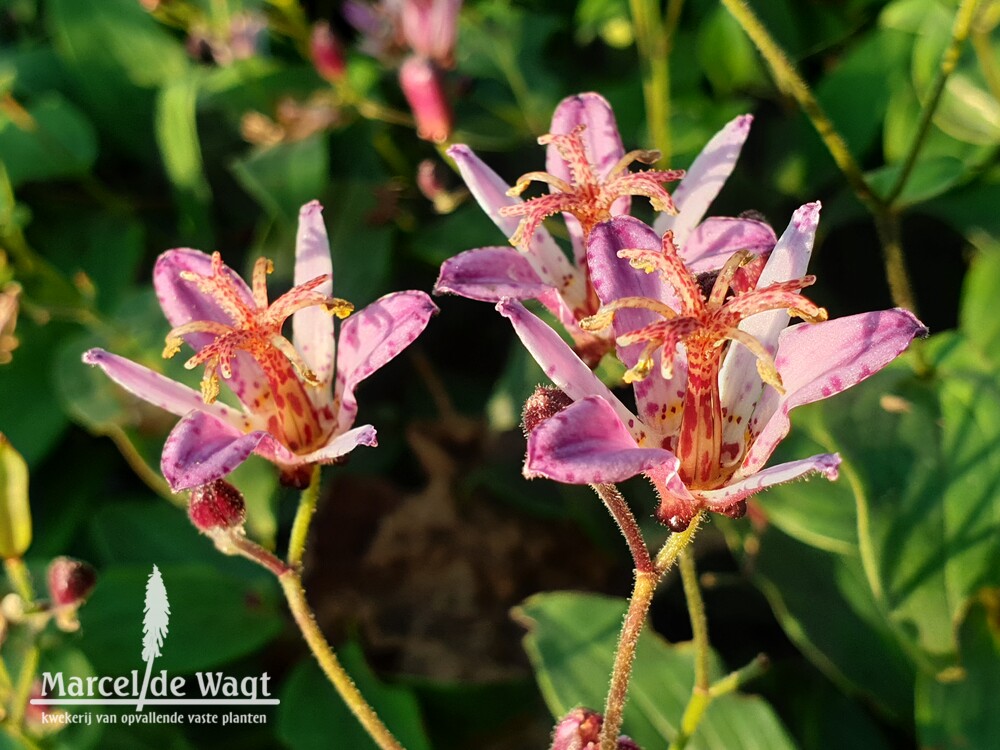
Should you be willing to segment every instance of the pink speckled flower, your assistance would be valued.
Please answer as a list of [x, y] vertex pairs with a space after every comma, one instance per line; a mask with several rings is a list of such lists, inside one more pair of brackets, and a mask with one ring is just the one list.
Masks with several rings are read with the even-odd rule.
[[343, 6], [344, 17], [361, 33], [360, 49], [365, 52], [388, 63], [395, 63], [408, 49], [418, 56], [447, 69], [453, 66], [453, 58], [461, 0], [382, 0], [372, 3], [349, 0]]
[[[575, 403], [538, 425], [529, 437], [524, 474], [577, 484], [617, 482], [640, 473], [650, 478], [660, 497], [657, 518], [675, 530], [684, 529], [699, 510], [706, 509], [738, 517], [745, 511], [745, 499], [767, 487], [817, 473], [835, 479], [840, 458], [834, 453], [763, 468], [789, 427], [789, 410], [834, 395], [870, 376], [890, 362], [926, 329], [910, 312], [898, 308], [826, 321], [826, 313], [800, 293], [815, 280], [805, 274], [818, 221], [819, 203], [801, 206], [761, 269], [754, 267], [752, 254], [741, 250], [731, 255], [720, 271], [698, 275], [682, 262], [669, 232], [662, 238], [638, 220], [623, 216], [596, 227], [589, 249], [589, 261], [602, 308], [582, 325], [590, 330], [610, 327], [636, 396], [637, 414], [629, 411], [554, 332], [515, 301], [503, 300], [498, 308], [548, 375]], [[810, 321], [786, 328], [790, 315]]]
[[[738, 117], [724, 127], [706, 146], [687, 171], [628, 171], [629, 164], [656, 159], [656, 152], [625, 152], [609, 102], [596, 93], [585, 93], [563, 99], [553, 114], [550, 133], [538, 140], [547, 146], [546, 172], [528, 172], [512, 189], [467, 147], [460, 144], [448, 149], [475, 199], [516, 248], [508, 246], [478, 248], [464, 252], [443, 263], [435, 291], [496, 303], [503, 298], [540, 300], [560, 321], [573, 337], [578, 353], [592, 366], [615, 345], [611, 337], [582, 330], [578, 322], [594, 314], [600, 305], [587, 260], [587, 238], [599, 223], [629, 213], [632, 195], [644, 196], [672, 222], [682, 259], [698, 271], [720, 266], [737, 248], [763, 254], [772, 248], [776, 238], [769, 225], [752, 219], [702, 218], [734, 167], [753, 120], [749, 115]], [[554, 213], [564, 214], [573, 250], [571, 261], [540, 222]], [[532, 180], [550, 184], [550, 193], [525, 201], [517, 197]], [[671, 197], [661, 184], [684, 176]]]
[[[84, 362], [101, 367], [110, 378], [139, 397], [182, 417], [167, 439], [161, 459], [162, 471], [174, 492], [203, 485], [227, 475], [254, 452], [280, 466], [286, 481], [301, 484], [312, 464], [332, 462], [360, 445], [376, 446], [376, 430], [371, 426], [352, 427], [358, 410], [354, 392], [359, 383], [395, 357], [421, 333], [436, 308], [424, 292], [406, 291], [386, 295], [344, 321], [337, 341], [331, 313], [343, 318], [353, 310], [349, 303], [332, 297], [332, 272], [329, 245], [319, 202], [305, 204], [300, 213], [293, 289], [268, 305], [266, 278], [272, 264], [262, 257], [255, 266], [251, 290], [220, 258], [189, 249], [170, 250], [157, 258], [153, 281], [164, 313], [174, 327], [167, 337], [164, 356], [174, 356], [184, 342], [196, 352], [186, 364], [189, 369], [205, 366], [201, 394], [152, 370], [98, 348], [84, 353]], [[236, 408], [217, 402], [220, 374], [243, 408]], [[281, 335], [286, 318], [292, 317], [292, 341]]]

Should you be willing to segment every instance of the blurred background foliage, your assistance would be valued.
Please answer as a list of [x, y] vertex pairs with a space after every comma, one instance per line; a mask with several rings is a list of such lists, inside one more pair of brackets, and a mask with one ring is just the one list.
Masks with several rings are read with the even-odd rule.
[[[246, 561], [222, 557], [195, 531], [157, 473], [159, 450], [174, 419], [134, 400], [79, 358], [97, 344], [194, 383], [178, 362], [159, 358], [166, 327], [149, 284], [152, 262], [167, 247], [220, 250], [230, 265], [246, 270], [261, 253], [275, 259], [274, 287], [289, 285], [297, 209], [313, 197], [323, 202], [334, 258], [335, 292], [360, 307], [392, 289], [431, 289], [440, 263], [461, 250], [505, 241], [447, 170], [433, 202], [415, 177], [423, 159], [445, 165], [436, 146], [416, 138], [392, 65], [364, 54], [337, 1], [268, 0], [1, 0], [0, 16], [0, 291], [21, 287], [15, 348], [0, 369], [0, 428], [30, 470], [30, 547], [20, 551], [37, 583], [50, 559], [64, 553], [93, 563], [100, 578], [75, 634], [46, 630], [40, 638], [42, 669], [112, 675], [138, 668], [142, 586], [153, 562], [163, 571], [174, 617], [160, 667], [180, 672], [270, 673], [283, 701], [264, 728], [73, 726], [55, 734], [4, 724], [1, 748], [365, 748], [371, 745], [316, 668], [290, 622], [275, 581]], [[836, 450], [845, 458], [840, 480], [774, 488], [754, 502], [749, 521], [713, 522], [697, 543], [719, 676], [767, 652], [769, 672], [713, 704], [691, 748], [990, 748], [1000, 736], [1000, 715], [992, 707], [1000, 683], [1000, 203], [1000, 2], [983, 1], [895, 208], [918, 311], [934, 336], [877, 377], [827, 403], [802, 409], [779, 458]], [[411, 351], [364, 386], [361, 418], [379, 428], [380, 445], [329, 471], [306, 565], [310, 600], [352, 674], [407, 748], [545, 747], [553, 718], [580, 703], [601, 707], [624, 602], [630, 575], [625, 548], [588, 490], [520, 478], [523, 440], [516, 428], [521, 402], [542, 376], [489, 304], [443, 297], [440, 313]], [[756, 115], [748, 146], [711, 213], [760, 212], [781, 232], [796, 205], [823, 200], [813, 298], [837, 316], [892, 306], [875, 225], [805, 116], [781, 89], [733, 15], [713, 0], [679, 2], [670, 53], [669, 144], [650, 140], [630, 6], [626, 0], [468, 0], [462, 11], [455, 63], [446, 80], [455, 115], [451, 143], [468, 143], [508, 181], [543, 163], [537, 138], [562, 97], [593, 89], [611, 100], [627, 147], [660, 147], [671, 166], [684, 167], [717, 129], [739, 112]], [[877, 192], [889, 190], [908, 154], [959, 4], [950, 0], [757, 0], [755, 11], [801, 72]], [[690, 633], [678, 582], [669, 578], [653, 607], [654, 632], [644, 634], [624, 729], [646, 748], [664, 747], [674, 735], [691, 682]], [[284, 544], [295, 502], [267, 464], [250, 462], [234, 478], [249, 500], [249, 533], [267, 546]], [[308, 59], [310, 28], [327, 19], [346, 50], [346, 83], [334, 90]], [[4, 454], [5, 544], [21, 544], [27, 490], [12, 454]], [[16, 678], [32, 649], [13, 627], [4, 643], [5, 671]], [[654, 538], [652, 491], [634, 480], [623, 489]], [[25, 686], [1, 684], [9, 712]]]

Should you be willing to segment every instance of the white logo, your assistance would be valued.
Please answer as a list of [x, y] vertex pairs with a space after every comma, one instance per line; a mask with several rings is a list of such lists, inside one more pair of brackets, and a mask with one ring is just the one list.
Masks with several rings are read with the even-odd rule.
[[[266, 673], [239, 678], [219, 672], [196, 672], [194, 682], [181, 675], [170, 676], [164, 668], [153, 674], [154, 660], [160, 656], [167, 633], [171, 613], [166, 588], [158, 567], [154, 565], [146, 583], [143, 617], [141, 660], [145, 662], [145, 672], [140, 684], [138, 670], [132, 670], [131, 675], [111, 676], [66, 677], [62, 672], [44, 672], [42, 676], [41, 697], [29, 700], [32, 705], [45, 706], [91, 705], [100, 706], [135, 706], [136, 712], [142, 712], [146, 705], [198, 705], [258, 706], [279, 704], [279, 699], [271, 697], [270, 675]], [[227, 714], [221, 723], [262, 723], [263, 715]], [[123, 717], [123, 723], [136, 723], [140, 717]], [[217, 723], [205, 714], [197, 722]], [[183, 724], [185, 717], [178, 713], [173, 721]], [[157, 722], [165, 724], [168, 717], [161, 717]], [[113, 716], [100, 718], [117, 719]], [[196, 721], [192, 715], [188, 720]]]

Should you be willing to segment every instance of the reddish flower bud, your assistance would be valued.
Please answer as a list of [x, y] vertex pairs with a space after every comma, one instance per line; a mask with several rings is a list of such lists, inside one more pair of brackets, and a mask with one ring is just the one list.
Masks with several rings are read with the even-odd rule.
[[435, 142], [445, 142], [450, 135], [452, 126], [452, 112], [445, 93], [443, 77], [440, 70], [429, 60], [418, 57], [409, 57], [402, 65], [399, 72], [400, 86], [415, 118], [419, 138]]
[[204, 533], [219, 529], [229, 529], [242, 526], [246, 516], [245, 500], [239, 490], [229, 483], [222, 479], [191, 489], [188, 510], [188, 515], [194, 526]]
[[84, 562], [67, 557], [57, 557], [50, 562], [47, 573], [47, 581], [51, 601], [55, 607], [78, 606], [84, 602], [93, 590], [97, 579], [96, 572], [93, 567]]
[[331, 30], [329, 24], [325, 21], [320, 21], [314, 25], [310, 42], [310, 50], [313, 64], [316, 70], [323, 78], [332, 83], [342, 80], [346, 72], [346, 64], [341, 43]]
[[522, 412], [522, 428], [526, 437], [542, 422], [565, 409], [573, 403], [572, 399], [558, 388], [540, 385], [530, 397], [525, 401]]
[[[574, 709], [562, 719], [555, 729], [553, 735], [553, 741], [550, 750], [598, 750], [600, 732], [603, 722], [602, 716], [596, 712], [582, 707]], [[618, 738], [616, 745], [616, 750], [641, 750], [633, 740], [623, 735]]]
[[421, 193], [429, 200], [436, 203], [447, 190], [445, 183], [445, 173], [442, 163], [429, 159], [424, 159], [418, 165], [416, 176], [416, 184]]

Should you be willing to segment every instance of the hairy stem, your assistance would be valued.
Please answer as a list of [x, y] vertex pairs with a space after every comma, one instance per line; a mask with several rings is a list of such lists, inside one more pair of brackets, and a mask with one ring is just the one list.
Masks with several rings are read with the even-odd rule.
[[915, 297], [906, 264], [901, 241], [901, 224], [899, 214], [892, 210], [876, 212], [875, 219], [876, 229], [879, 237], [889, 289], [894, 305], [908, 309], [916, 315], [918, 311]]
[[[931, 86], [929, 95], [923, 105], [917, 130], [895, 182], [884, 199], [885, 205], [892, 205], [902, 192], [911, 174], [930, 128], [933, 116], [939, 104], [948, 79], [955, 69], [959, 60], [962, 46], [969, 35], [980, 0], [963, 0], [955, 16], [951, 34], [951, 40], [943, 55], [934, 81]], [[890, 286], [893, 279], [890, 275]]]
[[655, 569], [642, 536], [641, 531], [631, 510], [616, 486], [612, 484], [593, 484], [592, 487], [605, 505], [616, 522], [625, 538], [633, 558], [635, 569], [638, 573], [654, 573]]
[[295, 569], [289, 569], [278, 577], [294, 619], [317, 661], [330, 682], [372, 739], [381, 750], [403, 750], [402, 745], [398, 742], [365, 699], [341, 664], [316, 623], [314, 615], [308, 604], [299, 574]]
[[301, 567], [303, 557], [308, 537], [309, 528], [317, 506], [321, 483], [321, 472], [320, 467], [317, 463], [313, 468], [309, 485], [302, 491], [290, 535], [287, 558], [289, 565], [296, 569]]
[[629, 4], [640, 60], [643, 82], [643, 91], [649, 134], [653, 147], [659, 149], [662, 155], [657, 164], [662, 168], [671, 156], [670, 109], [669, 41], [667, 29], [661, 19], [658, 0], [630, 0]]
[[737, 21], [758, 49], [770, 68], [776, 83], [780, 89], [795, 99], [820, 136], [835, 162], [859, 199], [875, 214], [881, 207], [881, 203], [870, 187], [846, 143], [815, 97], [807, 84], [797, 71], [784, 52], [744, 0], [720, 0]]
[[657, 556], [651, 571], [642, 571], [637, 568], [634, 587], [619, 639], [604, 714], [604, 721], [600, 736], [600, 750], [615, 750], [621, 727], [636, 648], [657, 584], [676, 559], [692, 540], [703, 517], [700, 512], [683, 532], [672, 534]]

